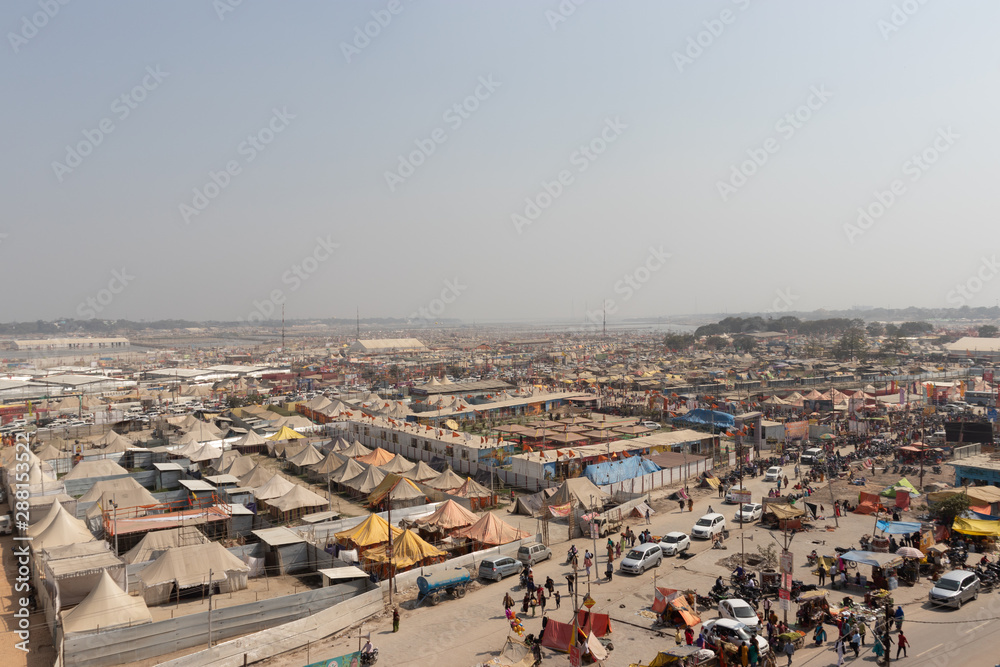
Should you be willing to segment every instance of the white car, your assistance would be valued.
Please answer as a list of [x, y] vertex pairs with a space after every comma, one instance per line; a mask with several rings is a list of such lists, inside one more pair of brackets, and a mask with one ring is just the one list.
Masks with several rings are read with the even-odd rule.
[[734, 523], [750, 523], [760, 519], [762, 515], [762, 504], [748, 503], [741, 506], [737, 512], [734, 519]]
[[771, 651], [766, 638], [755, 634], [745, 623], [723, 618], [706, 621], [702, 626], [705, 634], [711, 638], [722, 638], [731, 643], [737, 644], [743, 641], [756, 641], [760, 656], [768, 655]]
[[763, 481], [766, 483], [771, 482], [775, 482], [782, 478], [783, 474], [782, 468], [778, 466], [773, 466], [768, 468], [765, 474]]
[[726, 528], [726, 522], [723, 515], [716, 513], [707, 514], [700, 518], [695, 524], [691, 532], [691, 538], [709, 539], [718, 534], [722, 533]]
[[662, 563], [663, 555], [657, 543], [648, 542], [636, 546], [631, 549], [621, 561], [620, 566], [621, 571], [636, 574], [643, 574], [649, 567], [657, 567]]
[[748, 489], [742, 488], [730, 488], [726, 493], [724, 501], [728, 504], [737, 504], [741, 502], [739, 498], [746, 494], [750, 493]]
[[718, 605], [718, 612], [722, 618], [732, 620], [746, 625], [748, 629], [753, 630], [755, 633], [759, 631], [760, 619], [757, 613], [750, 604], [741, 599], [735, 598], [720, 601]]
[[668, 533], [662, 537], [659, 543], [660, 549], [664, 555], [669, 556], [675, 555], [690, 548], [690, 539], [688, 535], [682, 532], [675, 532]]
[[648, 429], [655, 430], [660, 429], [661, 425], [659, 423], [650, 421], [645, 421], [640, 424]]

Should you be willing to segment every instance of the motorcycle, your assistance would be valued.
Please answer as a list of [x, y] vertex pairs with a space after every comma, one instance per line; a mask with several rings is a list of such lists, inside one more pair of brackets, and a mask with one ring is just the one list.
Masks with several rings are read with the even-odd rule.
[[932, 469], [934, 474], [941, 474], [942, 470], [942, 467], [938, 465], [934, 465]]
[[572, 564], [574, 556], [578, 554], [578, 549], [574, 545], [570, 547], [567, 553], [567, 558], [565, 562], [566, 566]]
[[378, 659], [378, 648], [373, 648], [372, 652], [366, 653], [360, 653], [360, 663], [361, 667], [367, 667], [376, 663]]

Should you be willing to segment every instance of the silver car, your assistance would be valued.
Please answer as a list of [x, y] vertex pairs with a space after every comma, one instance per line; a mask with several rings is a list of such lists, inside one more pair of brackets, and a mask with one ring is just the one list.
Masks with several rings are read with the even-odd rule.
[[955, 570], [942, 576], [929, 593], [929, 602], [936, 605], [951, 606], [959, 609], [965, 601], [977, 599], [981, 583], [975, 573], [964, 570]]
[[495, 581], [499, 581], [507, 576], [516, 574], [520, 572], [522, 568], [522, 564], [514, 559], [509, 557], [495, 557], [481, 561], [477, 575], [481, 578]]

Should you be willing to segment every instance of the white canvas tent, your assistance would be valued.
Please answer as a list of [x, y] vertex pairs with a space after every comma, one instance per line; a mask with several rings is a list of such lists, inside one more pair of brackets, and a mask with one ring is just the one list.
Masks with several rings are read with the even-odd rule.
[[189, 546], [207, 543], [211, 541], [193, 525], [155, 531], [147, 533], [137, 545], [123, 555], [123, 559], [129, 564], [145, 562], [154, 560], [171, 548]]
[[276, 474], [264, 484], [254, 490], [254, 496], [259, 501], [265, 501], [278, 498], [291, 491], [295, 485], [291, 482], [277, 474]]
[[62, 624], [64, 633], [76, 633], [96, 631], [152, 623], [152, 617], [143, 599], [129, 595], [117, 584], [107, 571], [103, 571], [97, 585], [76, 607], [62, 613]]
[[99, 459], [97, 460], [83, 461], [79, 463], [63, 478], [64, 480], [83, 479], [93, 477], [102, 477], [125, 476], [129, 474], [127, 470], [113, 461], [106, 459]]
[[161, 604], [168, 601], [175, 588], [180, 590], [209, 584], [211, 575], [211, 583], [217, 583], [222, 593], [246, 589], [250, 567], [215, 541], [204, 544], [171, 548], [138, 574], [143, 599], [147, 605]]
[[45, 529], [31, 541], [32, 549], [36, 551], [74, 544], [95, 541], [94, 537], [83, 522], [70, 515], [62, 506]]

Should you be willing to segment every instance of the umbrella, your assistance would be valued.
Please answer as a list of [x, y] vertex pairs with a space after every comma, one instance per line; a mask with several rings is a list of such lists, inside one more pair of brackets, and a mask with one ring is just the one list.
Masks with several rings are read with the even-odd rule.
[[833, 440], [835, 436], [829, 433], [825, 433], [819, 436], [820, 441], [821, 440]]
[[901, 547], [896, 551], [896, 555], [906, 558], [923, 558], [924, 554], [918, 549], [911, 547]]

